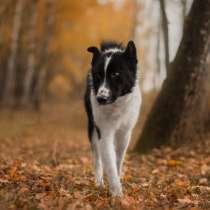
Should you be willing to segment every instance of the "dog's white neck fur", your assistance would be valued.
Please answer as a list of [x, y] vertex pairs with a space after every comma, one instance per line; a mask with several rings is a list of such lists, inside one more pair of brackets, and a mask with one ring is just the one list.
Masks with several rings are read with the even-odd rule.
[[[111, 124], [115, 121], [117, 121], [117, 124], [114, 123], [116, 128], [118, 127], [118, 123], [123, 120], [123, 115], [128, 115], [133, 114], [137, 116], [138, 116], [138, 110], [135, 110], [137, 103], [140, 107], [141, 101], [141, 96], [139, 86], [139, 81], [137, 80], [135, 85], [131, 93], [127, 94], [116, 99], [114, 103], [106, 105], [99, 105], [96, 99], [95, 93], [92, 89], [91, 94], [91, 102], [93, 109], [93, 111], [94, 119], [97, 125], [98, 126], [102, 125], [107, 123], [107, 120], [111, 122]], [[125, 123], [129, 123], [133, 119], [131, 118], [136, 119], [136, 117], [134, 116], [130, 116], [129, 118], [128, 116], [128, 121], [125, 121]], [[110, 127], [113, 128], [113, 126]]]

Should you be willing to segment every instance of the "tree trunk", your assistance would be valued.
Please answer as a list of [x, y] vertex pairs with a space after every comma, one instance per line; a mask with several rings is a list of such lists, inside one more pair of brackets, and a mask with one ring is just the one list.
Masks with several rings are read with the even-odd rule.
[[0, 9], [0, 26], [1, 26], [7, 16], [9, 11], [12, 6], [13, 9], [12, 5], [13, 7], [12, 2], [13, 4], [12, 0], [6, 0], [8, 1], [3, 2], [5, 3], [1, 2]]
[[18, 0], [16, 5], [14, 18], [14, 22], [12, 30], [11, 48], [11, 52], [10, 55], [8, 59], [8, 64], [6, 78], [3, 96], [3, 103], [6, 105], [12, 105], [14, 101], [15, 90], [15, 86], [16, 82], [15, 83], [16, 75], [16, 70], [15, 65], [17, 54], [19, 37], [20, 35], [20, 31], [22, 22], [22, 18], [25, 0]]
[[146, 122], [139, 140], [136, 146], [136, 150], [140, 152], [146, 152], [153, 148], [158, 147], [162, 145], [169, 144], [176, 146], [196, 138], [202, 133], [202, 129], [205, 122], [205, 117], [207, 108], [208, 92], [208, 87], [210, 75], [210, 0], [203, 1], [199, 0], [194, 0], [186, 25], [182, 41], [179, 48], [171, 70], [167, 78], [164, 82], [162, 89], [154, 104]]
[[43, 40], [40, 53], [39, 64], [38, 63], [39, 69], [35, 86], [34, 90], [33, 99], [35, 109], [39, 110], [40, 108], [41, 102], [43, 98], [44, 89], [46, 81], [46, 77], [48, 68], [49, 50], [49, 44], [51, 40], [53, 32], [53, 26], [55, 18], [55, 11], [54, 13], [55, 5], [55, 0], [47, 0], [46, 3], [46, 12], [45, 16], [44, 25], [45, 31]]
[[33, 103], [35, 110], [39, 111], [41, 107], [41, 105], [44, 89], [45, 84], [46, 80], [47, 68], [46, 66], [42, 66], [39, 72], [35, 88], [35, 92], [33, 100], [34, 103]]
[[183, 26], [184, 25], [187, 13], [187, 0], [181, 0], [182, 10]]
[[28, 38], [29, 48], [27, 64], [27, 67], [24, 80], [23, 83], [23, 93], [22, 97], [21, 102], [22, 105], [26, 105], [30, 103], [30, 96], [32, 88], [32, 84], [33, 82], [36, 64], [35, 58], [36, 44], [36, 35], [37, 17], [38, 13], [37, 8], [37, 2], [35, 1], [33, 1], [32, 6], [32, 12], [29, 27]]
[[141, 6], [140, 7], [140, 2], [138, 0], [134, 0], [134, 4], [133, 2], [134, 6], [133, 19], [133, 26], [131, 32], [131, 36], [129, 37], [132, 37], [135, 41], [136, 35], [138, 33], [136, 33], [138, 25], [139, 25], [138, 16]]
[[181, 0], [182, 12], [183, 27], [182, 34], [184, 33], [186, 19], [187, 17], [187, 0]]
[[164, 41], [165, 57], [165, 63], [166, 71], [167, 75], [168, 75], [170, 63], [169, 48], [169, 35], [168, 24], [168, 20], [166, 12], [165, 0], [159, 0], [160, 4], [161, 15], [162, 21], [163, 37]]
[[[156, 79], [157, 78], [160, 76], [161, 72], [161, 65], [160, 52], [161, 32], [160, 27], [158, 27], [157, 35], [157, 39], [156, 52], [156, 73], [155, 71], [156, 75]], [[158, 90], [158, 87], [156, 86], [158, 86], [156, 80], [155, 83], [154, 87], [157, 87]]]

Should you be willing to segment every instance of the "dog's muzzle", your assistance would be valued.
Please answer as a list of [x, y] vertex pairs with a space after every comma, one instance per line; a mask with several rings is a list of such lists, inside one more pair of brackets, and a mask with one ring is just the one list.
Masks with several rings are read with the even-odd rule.
[[109, 103], [109, 98], [103, 96], [100, 96], [96, 97], [97, 100], [100, 105], [104, 105]]
[[104, 87], [100, 87], [96, 96], [96, 98], [99, 104], [104, 105], [109, 103], [110, 101], [110, 91], [109, 89]]

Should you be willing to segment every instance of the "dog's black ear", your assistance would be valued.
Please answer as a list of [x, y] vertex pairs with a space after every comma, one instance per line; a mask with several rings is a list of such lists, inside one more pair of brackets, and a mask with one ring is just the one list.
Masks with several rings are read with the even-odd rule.
[[137, 63], [137, 54], [136, 47], [133, 41], [131, 41], [133, 40], [129, 41], [125, 50], [124, 54], [128, 59], [133, 61], [133, 62]]
[[100, 52], [98, 48], [93, 46], [92, 46], [88, 48], [87, 47], [87, 51], [93, 53], [93, 54], [92, 63], [91, 61], [92, 66], [95, 64], [100, 55]]

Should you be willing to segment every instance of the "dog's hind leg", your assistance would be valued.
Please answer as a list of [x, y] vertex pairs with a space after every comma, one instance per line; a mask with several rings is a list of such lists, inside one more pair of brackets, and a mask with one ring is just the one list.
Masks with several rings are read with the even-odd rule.
[[99, 145], [99, 141], [100, 141], [98, 138], [96, 131], [95, 131], [93, 135], [92, 144], [92, 148], [94, 156], [94, 161], [95, 173], [95, 177], [96, 185], [102, 187], [104, 185], [103, 178], [103, 168], [101, 156]]

